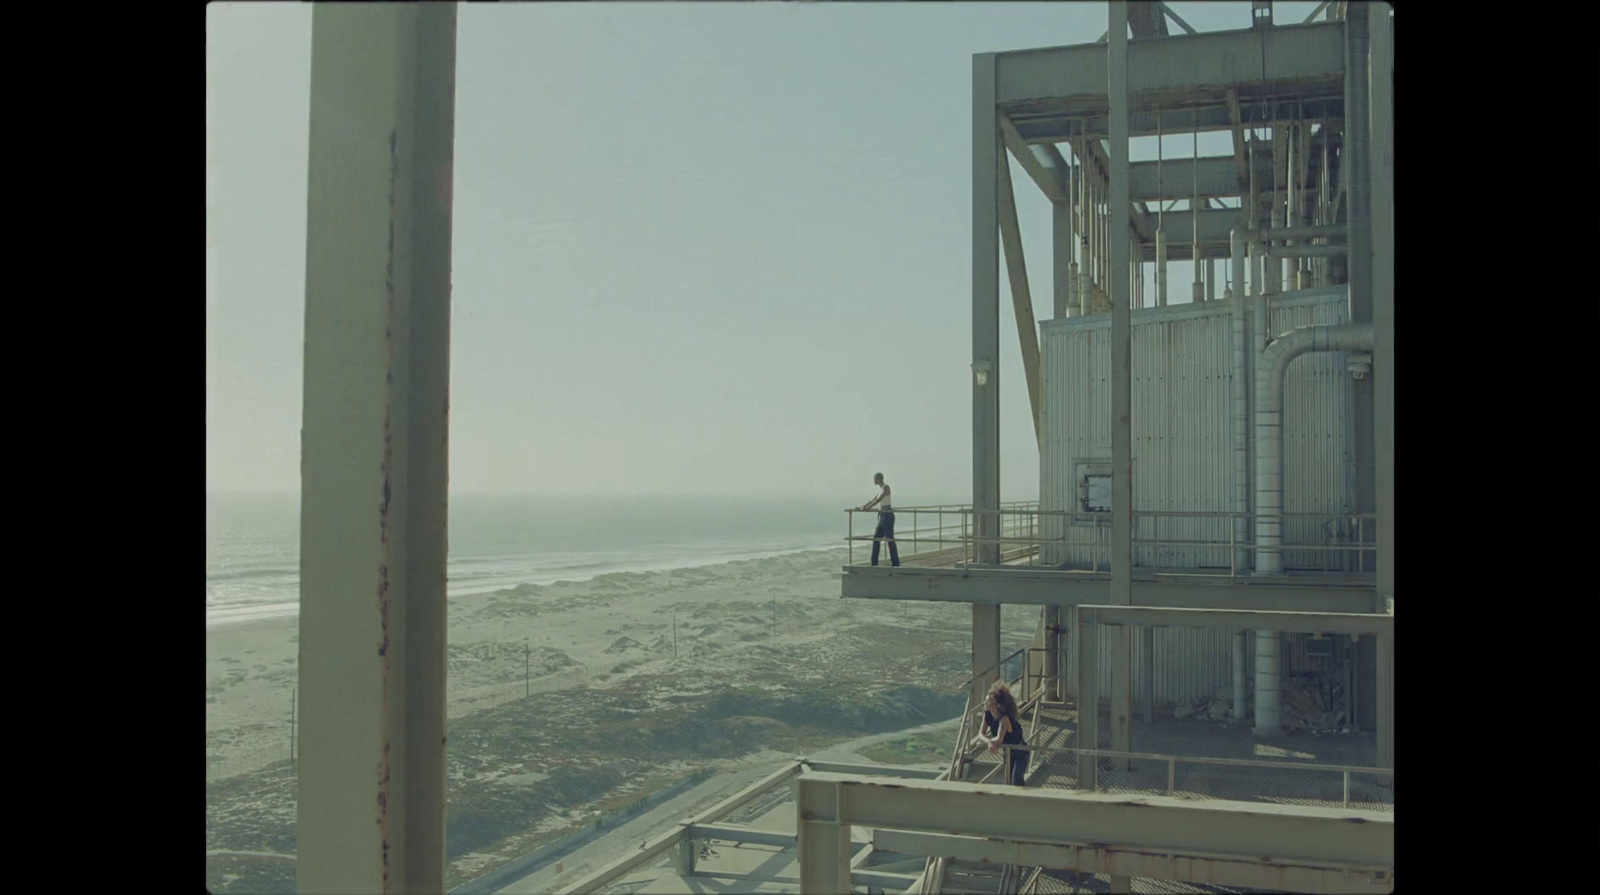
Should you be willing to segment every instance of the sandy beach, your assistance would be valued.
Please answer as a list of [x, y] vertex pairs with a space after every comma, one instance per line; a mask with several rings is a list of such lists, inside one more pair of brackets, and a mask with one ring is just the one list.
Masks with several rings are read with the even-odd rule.
[[[450, 606], [449, 710], [452, 719], [535, 692], [584, 686], [610, 688], [642, 672], [715, 676], [736, 671], [745, 652], [758, 667], [774, 649], [815, 643], [864, 623], [965, 633], [970, 623], [965, 605], [907, 604], [841, 600], [838, 581], [845, 551], [829, 550], [669, 571], [604, 575], [587, 581], [523, 586], [495, 593], [454, 598]], [[287, 759], [297, 656], [297, 619], [290, 617], [215, 626], [207, 629], [207, 742], [208, 780], [234, 775]], [[826, 668], [796, 669], [796, 675], [823, 674]], [[965, 663], [964, 650], [949, 665], [956, 671]]]
[[[967, 605], [841, 599], [838, 588], [845, 551], [825, 550], [667, 571], [608, 574], [585, 581], [530, 585], [451, 600], [449, 620], [450, 824], [452, 879], [470, 878], [612, 808], [707, 766], [724, 773], [890, 731], [957, 716], [970, 659], [970, 610]], [[292, 890], [294, 778], [289, 763], [290, 715], [296, 677], [297, 635], [294, 617], [207, 627], [208, 856], [227, 855], [228, 867], [207, 870], [213, 891]], [[1016, 606], [1003, 616], [1003, 642], [1009, 649], [1030, 638], [1038, 615]], [[579, 715], [584, 725], [550, 725], [548, 718]]]

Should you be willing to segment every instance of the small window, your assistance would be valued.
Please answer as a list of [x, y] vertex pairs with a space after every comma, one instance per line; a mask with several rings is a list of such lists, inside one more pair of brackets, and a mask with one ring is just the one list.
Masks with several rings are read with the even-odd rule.
[[1084, 476], [1084, 512], [1109, 512], [1111, 508], [1111, 479], [1109, 475], [1092, 474]]

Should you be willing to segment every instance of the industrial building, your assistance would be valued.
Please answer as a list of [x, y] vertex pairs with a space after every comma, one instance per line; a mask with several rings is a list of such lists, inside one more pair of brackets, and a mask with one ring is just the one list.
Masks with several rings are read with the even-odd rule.
[[[601, 891], [669, 856], [674, 866], [635, 891], [706, 891], [699, 842], [749, 845], [738, 891], [917, 892], [1219, 891], [1388, 892], [1393, 889], [1393, 15], [1387, 3], [1324, 3], [1303, 23], [1273, 22], [1271, 2], [1255, 2], [1246, 28], [1194, 34], [1164, 3], [1111, 3], [1107, 35], [1099, 42], [973, 57], [972, 504], [953, 508], [901, 508], [903, 567], [846, 566], [841, 598], [970, 603], [972, 646], [969, 706], [941, 772], [796, 761], [728, 803], [648, 843], [627, 859], [566, 884], [567, 892]], [[444, 593], [454, 9], [428, 5], [356, 13], [318, 8], [314, 25], [304, 444], [299, 865], [300, 891], [439, 891], [444, 863]], [[1041, 461], [1038, 504], [1000, 504], [999, 390], [1027, 389]], [[1052, 314], [1035, 327], [1007, 154], [1053, 205]], [[1022, 702], [1031, 759], [1024, 787], [997, 786], [1002, 760], [970, 745], [988, 685], [1004, 677]], [[1229, 155], [1129, 163], [1129, 140], [1162, 133], [1231, 133]], [[1010, 283], [1026, 382], [1001, 383], [1000, 277]], [[1029, 649], [1001, 655], [1000, 606], [1040, 607]], [[1168, 283], [1168, 262], [1193, 259], [1192, 283]], [[354, 589], [380, 594], [374, 607], [333, 598]]]

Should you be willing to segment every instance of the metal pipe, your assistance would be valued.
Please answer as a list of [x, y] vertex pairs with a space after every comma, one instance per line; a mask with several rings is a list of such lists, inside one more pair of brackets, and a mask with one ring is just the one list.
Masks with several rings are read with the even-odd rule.
[[1205, 288], [1202, 282], [1202, 263], [1198, 235], [1198, 220], [1201, 207], [1198, 188], [1198, 130], [1192, 134], [1193, 157], [1191, 169], [1193, 177], [1193, 198], [1191, 202], [1191, 233], [1192, 237], [1191, 258], [1193, 265], [1193, 277], [1192, 302], [1199, 303], [1206, 299]]
[[[1248, 417], [1246, 355], [1245, 297], [1241, 289], [1233, 297], [1230, 308], [1231, 320], [1232, 363], [1231, 398], [1232, 447], [1234, 454], [1234, 511], [1243, 515], [1249, 511], [1248, 442]], [[1243, 279], [1245, 240], [1242, 232], [1236, 227], [1230, 235], [1230, 250], [1233, 273], [1236, 282]], [[1245, 518], [1234, 519], [1234, 542], [1241, 545], [1245, 542]], [[1237, 551], [1233, 561], [1237, 569], [1245, 566], [1242, 551]]]
[[1245, 631], [1234, 631], [1232, 637], [1233, 693], [1233, 703], [1231, 713], [1232, 721], [1241, 722], [1246, 718], [1245, 704], [1247, 697], [1247, 687], [1246, 678], [1247, 672]]
[[1092, 261], [1090, 237], [1090, 208], [1088, 186], [1087, 138], [1080, 138], [1078, 145], [1079, 169], [1079, 224], [1078, 228], [1079, 264], [1077, 270], [1077, 297], [1080, 317], [1091, 313], [1092, 297], [1091, 283], [1092, 277]]
[[1271, 248], [1271, 254], [1274, 260], [1281, 259], [1312, 258], [1324, 258], [1347, 254], [1351, 251], [1350, 247], [1345, 245], [1296, 244]]
[[1369, 323], [1332, 326], [1310, 326], [1297, 328], [1277, 338], [1263, 350], [1256, 372], [1255, 420], [1256, 472], [1256, 575], [1273, 575], [1282, 572], [1280, 548], [1281, 535], [1279, 518], [1282, 508], [1282, 398], [1284, 377], [1290, 362], [1301, 355], [1312, 352], [1371, 351], [1374, 343], [1374, 327]]
[[[1064, 317], [1076, 317], [1080, 312], [1080, 302], [1077, 296], [1078, 278], [1077, 252], [1078, 220], [1078, 209], [1074, 207], [1077, 195], [1075, 178], [1080, 177], [1079, 166], [1072, 163], [1072, 151], [1069, 143], [1067, 171], [1068, 179], [1066, 192], [1068, 205], [1067, 212], [1068, 231], [1065, 248], [1068, 256], [1065, 265], [1067, 280], [1065, 291], [1065, 300]], [[1057, 252], [1062, 248], [1058, 245]]]
[[1155, 243], [1155, 254], [1156, 306], [1161, 307], [1167, 306], [1167, 280], [1166, 273], [1167, 251], [1167, 240], [1165, 231], [1158, 226]]
[[[1167, 256], [1164, 226], [1165, 195], [1164, 186], [1164, 144], [1161, 113], [1157, 109], [1158, 171], [1158, 218], [1155, 239], [1155, 269], [1156, 307], [1167, 307], [1167, 288], [1166, 265]], [[1142, 301], [1143, 294], [1141, 282], [1140, 296]], [[1196, 220], [1195, 216], [1191, 214], [1191, 219]], [[1191, 229], [1198, 230], [1197, 225]]]
[[1257, 735], [1269, 735], [1281, 732], [1281, 685], [1280, 662], [1281, 636], [1277, 631], [1256, 630], [1255, 696], [1253, 733]]

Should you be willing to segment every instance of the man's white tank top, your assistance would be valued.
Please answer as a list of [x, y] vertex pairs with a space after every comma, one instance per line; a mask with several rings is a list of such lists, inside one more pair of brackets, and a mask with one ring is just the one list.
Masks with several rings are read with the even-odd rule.
[[883, 498], [877, 507], [881, 512], [892, 512], [890, 487], [886, 483], [883, 487]]

